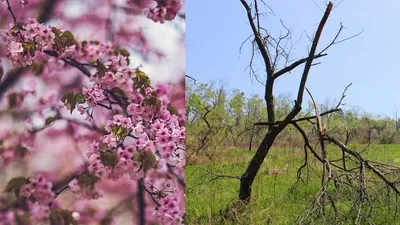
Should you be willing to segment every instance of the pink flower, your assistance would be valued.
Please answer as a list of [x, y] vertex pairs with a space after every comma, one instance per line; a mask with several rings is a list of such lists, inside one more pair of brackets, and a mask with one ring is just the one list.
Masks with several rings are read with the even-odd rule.
[[0, 212], [0, 224], [7, 225], [14, 225], [15, 223], [15, 216], [14, 212], [10, 211], [6, 211], [4, 212]]
[[106, 176], [107, 174], [106, 168], [105, 167], [100, 160], [97, 160], [95, 161], [89, 165], [88, 170], [90, 172], [94, 172], [96, 176], [102, 178]]
[[82, 105], [78, 105], [77, 108], [77, 109], [80, 113], [80, 115], [83, 115], [85, 113], [85, 109]]
[[156, 144], [159, 146], [163, 146], [167, 144], [168, 143], [168, 139], [167, 136], [159, 136], [161, 137], [156, 137]]
[[18, 42], [13, 41], [12, 40], [8, 46], [9, 51], [11, 54], [11, 55], [15, 56], [24, 51], [23, 48], [22, 44]]
[[133, 127], [133, 132], [134, 136], [139, 137], [141, 134], [142, 133], [144, 132], [144, 127], [142, 122], [138, 122], [134, 128]]
[[146, 133], [142, 133], [139, 137], [137, 140], [136, 138], [135, 145], [140, 148], [141, 146], [142, 148], [146, 146], [146, 145], [149, 141], [149, 138]]
[[34, 178], [30, 178], [28, 184], [22, 186], [20, 190], [21, 195], [23, 195], [27, 197], [33, 196], [33, 197], [38, 203], [42, 205], [46, 205], [52, 201], [54, 199], [55, 195], [52, 191], [52, 182], [47, 181], [41, 174], [39, 174]]
[[98, 190], [95, 186], [93, 188], [87, 187], [83, 187], [79, 186], [78, 181], [77, 179], [73, 179], [69, 184], [69, 186], [73, 194], [78, 198], [84, 198], [88, 200], [94, 199], [98, 199], [103, 196], [103, 192], [104, 193], [102, 190]]
[[132, 128], [133, 126], [132, 122], [130, 118], [123, 118], [121, 122], [122, 127], [128, 128]]
[[164, 128], [165, 124], [162, 123], [158, 120], [156, 120], [151, 126], [151, 128], [157, 132], [158, 131], [159, 131]]
[[41, 220], [49, 217], [50, 210], [48, 206], [44, 205], [40, 205], [38, 202], [34, 202], [28, 201], [28, 207], [31, 215], [37, 220]]
[[127, 110], [128, 114], [131, 115], [141, 115], [144, 111], [143, 107], [139, 104], [132, 103], [128, 105]]
[[88, 96], [87, 101], [91, 107], [95, 106], [99, 102], [105, 99], [103, 92], [102, 88], [101, 90], [98, 84], [96, 84], [91, 87], [92, 88], [87, 88], [83, 87], [82, 89], [84, 94], [85, 94]]
[[118, 143], [117, 145], [117, 138], [112, 134], [108, 135], [105, 135], [103, 140], [103, 144], [104, 142], [108, 147], [112, 148], [117, 147]]
[[178, 0], [164, 0], [162, 1], [157, 1], [158, 4], [157, 7], [150, 9], [147, 15], [148, 18], [154, 20], [152, 21], [156, 22], [164, 23], [165, 20], [173, 20], [176, 16], [181, 7], [181, 2]]
[[90, 156], [94, 154], [98, 154], [100, 153], [100, 149], [99, 144], [97, 141], [93, 141], [90, 145], [89, 143], [88, 149], [89, 149], [87, 153], [86, 154], [87, 158], [88, 158], [92, 157]]

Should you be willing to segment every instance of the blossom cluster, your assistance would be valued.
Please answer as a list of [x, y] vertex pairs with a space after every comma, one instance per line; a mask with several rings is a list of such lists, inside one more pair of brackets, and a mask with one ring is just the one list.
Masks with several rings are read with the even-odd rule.
[[[110, 181], [117, 182], [125, 176], [144, 189], [146, 206], [146, 216], [155, 216], [154, 222], [162, 224], [182, 224], [183, 220], [182, 198], [183, 194], [176, 177], [183, 178], [183, 170], [185, 162], [185, 130], [182, 114], [171, 106], [170, 86], [160, 84], [153, 87], [148, 76], [138, 67], [132, 69], [128, 51], [110, 42], [78, 40], [71, 32], [60, 27], [48, 26], [29, 18], [25, 23], [12, 24], [9, 30], [1, 35], [6, 47], [6, 56], [16, 68], [31, 65], [45, 70], [57, 64], [54, 68], [64, 68], [68, 65], [79, 69], [88, 79], [89, 84], [79, 89], [63, 91], [60, 102], [55, 94], [39, 98], [34, 106], [37, 113], [45, 120], [44, 130], [55, 121], [63, 119], [67, 121], [73, 120], [62, 116], [77, 110], [81, 115], [86, 114], [88, 121], [75, 121], [74, 125], [69, 124], [64, 130], [75, 133], [75, 126], [82, 126], [98, 135], [86, 135], [90, 141], [87, 145], [86, 154], [88, 165], [82, 170], [78, 169], [76, 175], [69, 181], [68, 188], [77, 198], [89, 200], [103, 198], [105, 193], [102, 189], [102, 183]], [[38, 221], [50, 218], [55, 215], [73, 219], [82, 223], [86, 218], [77, 212], [71, 213], [49, 207], [50, 203], [55, 204], [54, 200], [60, 191], [40, 174], [30, 179], [19, 190], [19, 195], [27, 198], [26, 203], [30, 213]], [[180, 1], [174, 0], [156, 0], [157, 6], [148, 11], [147, 16], [156, 22], [173, 19], [181, 7]], [[0, 135], [8, 142], [0, 143], [0, 155], [7, 156], [2, 165], [10, 164], [15, 154], [15, 146], [22, 143], [30, 143], [23, 135], [11, 137], [12, 132], [4, 132]], [[7, 224], [19, 215], [17, 211], [0, 212], [0, 224]], [[15, 107], [20, 107], [24, 96], [36, 94], [33, 87], [21, 95], [14, 96]], [[55, 112], [55, 116], [46, 118], [46, 113], [49, 108]], [[112, 219], [100, 213], [98, 217], [105, 220]], [[73, 134], [74, 138], [85, 136], [84, 134]]]
[[45, 179], [42, 174], [38, 174], [35, 178], [26, 179], [26, 184], [19, 187], [19, 197], [25, 197], [27, 198], [26, 202], [29, 212], [33, 219], [39, 222], [49, 218], [50, 206], [56, 195], [52, 190], [53, 183]]
[[87, 101], [89, 105], [89, 106], [93, 107], [94, 106], [99, 102], [100, 102], [105, 99], [102, 88], [101, 90], [98, 85], [94, 85], [93, 87], [87, 88], [83, 87], [82, 92], [88, 96]]
[[175, 18], [182, 6], [180, 0], [156, 0], [157, 4], [156, 8], [151, 8], [147, 14], [147, 17], [155, 22], [165, 23], [163, 22], [166, 20], [172, 20]]
[[34, 134], [30, 134], [29, 132], [23, 131], [17, 131], [5, 129], [0, 132], [0, 169], [3, 169], [8, 166], [13, 162], [18, 159], [24, 158], [26, 154], [27, 154], [34, 143]]
[[36, 178], [30, 178], [28, 184], [22, 186], [20, 190], [20, 195], [27, 197], [31, 197], [32, 196], [36, 201], [37, 202], [42, 205], [46, 205], [50, 203], [56, 195], [52, 192], [52, 182], [48, 181], [40, 174], [38, 174]]
[[[179, 10], [182, 8], [182, 4], [180, 0], [142, 0], [138, 1], [130, 1], [130, 4], [134, 6], [134, 7], [146, 9], [145, 12], [147, 12], [147, 17], [155, 22], [165, 23], [163, 22], [166, 20], [173, 20], [176, 16], [177, 15]], [[19, 0], [19, 2], [22, 6], [26, 6], [31, 2], [28, 0]], [[0, 2], [5, 3], [6, 3], [6, 0], [0, 0]], [[157, 3], [155, 7], [153, 7], [153, 2]]]
[[[26, 24], [15, 24], [7, 33], [2, 35], [5, 40], [5, 46], [7, 46], [7, 50], [6, 57], [12, 61], [15, 66], [20, 67], [24, 67], [28, 65], [31, 65], [37, 51], [51, 50], [55, 48], [55, 35], [51, 28], [42, 24], [38, 23], [35, 19], [29, 19]], [[70, 50], [71, 51], [75, 50], [72, 47]]]

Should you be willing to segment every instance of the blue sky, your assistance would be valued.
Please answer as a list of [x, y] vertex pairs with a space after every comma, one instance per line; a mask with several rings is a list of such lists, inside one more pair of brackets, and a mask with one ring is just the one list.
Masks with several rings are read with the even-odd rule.
[[[320, 50], [331, 41], [342, 23], [346, 28], [341, 35], [342, 39], [364, 31], [360, 36], [342, 43], [333, 46], [327, 51], [328, 55], [320, 60], [321, 64], [312, 68], [309, 77], [307, 86], [312, 92], [318, 103], [322, 103], [328, 98], [339, 98], [346, 84], [353, 83], [347, 94], [345, 102], [350, 106], [358, 106], [368, 112], [378, 115], [393, 116], [397, 108], [400, 113], [400, 73], [398, 69], [400, 49], [400, 28], [398, 24], [400, 16], [400, 1], [378, 1], [344, 0], [332, 11], [324, 30], [319, 45]], [[239, 48], [241, 44], [251, 33], [244, 9], [239, 0], [186, 0], [187, 19], [186, 24], [186, 74], [196, 78], [199, 82], [224, 81], [230, 89], [240, 89], [248, 95], [257, 93], [263, 95], [263, 86], [255, 81], [251, 81], [248, 71], [244, 71], [250, 60], [251, 46], [248, 42], [239, 54]], [[294, 42], [300, 39], [293, 52], [293, 58], [305, 57], [311, 44], [305, 34], [313, 36], [325, 9], [326, 1], [316, 0], [290, 0], [276, 1], [266, 1], [273, 10], [275, 16], [271, 14], [266, 15], [262, 20], [263, 27], [277, 36], [282, 29], [279, 19], [283, 20], [284, 24], [291, 29]], [[275, 86], [275, 94], [291, 92], [294, 97], [303, 67], [300, 68], [278, 80]], [[268, 9], [260, 6], [260, 10], [267, 13]], [[262, 70], [262, 65], [257, 67]], [[340, 2], [336, 0], [333, 4]]]

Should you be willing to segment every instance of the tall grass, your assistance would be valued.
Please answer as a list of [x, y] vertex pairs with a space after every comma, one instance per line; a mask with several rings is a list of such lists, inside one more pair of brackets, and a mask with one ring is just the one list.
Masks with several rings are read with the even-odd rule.
[[[319, 191], [321, 182], [318, 174], [320, 166], [316, 161], [310, 160], [311, 167], [302, 171], [305, 184], [297, 180], [297, 170], [304, 161], [304, 154], [302, 149], [274, 148], [270, 152], [260, 170], [252, 187], [252, 197], [250, 205], [246, 207], [238, 205], [237, 199], [239, 184], [239, 180], [234, 178], [221, 177], [217, 175], [241, 176], [255, 152], [242, 149], [229, 149], [216, 151], [213, 160], [200, 157], [192, 159], [186, 167], [186, 180], [187, 184], [186, 199], [186, 224], [247, 224], [251, 225], [264, 224], [293, 224], [301, 213], [310, 205], [313, 198]], [[400, 145], [377, 145], [362, 154], [367, 158], [395, 165], [400, 165]], [[377, 209], [370, 221], [374, 224], [400, 224], [400, 217], [394, 218], [393, 211], [399, 210], [400, 204], [398, 207]], [[339, 157], [340, 153], [337, 149], [329, 149], [328, 156], [332, 159]], [[236, 210], [226, 213], [228, 204], [236, 204]], [[335, 218], [331, 220], [315, 222], [315, 224], [334, 224]], [[338, 206], [345, 210], [351, 210], [345, 202], [339, 202]], [[351, 148], [362, 150], [360, 146], [355, 145]], [[351, 219], [344, 224], [352, 224]]]

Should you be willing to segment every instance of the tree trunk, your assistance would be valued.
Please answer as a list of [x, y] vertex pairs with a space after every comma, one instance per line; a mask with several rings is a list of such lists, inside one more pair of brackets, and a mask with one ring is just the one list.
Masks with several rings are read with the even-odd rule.
[[239, 199], [243, 201], [248, 202], [250, 201], [251, 193], [251, 187], [258, 172], [275, 139], [277, 135], [277, 134], [270, 131], [264, 136], [263, 140], [258, 148], [256, 153], [252, 159], [245, 173], [241, 176], [240, 181]]

